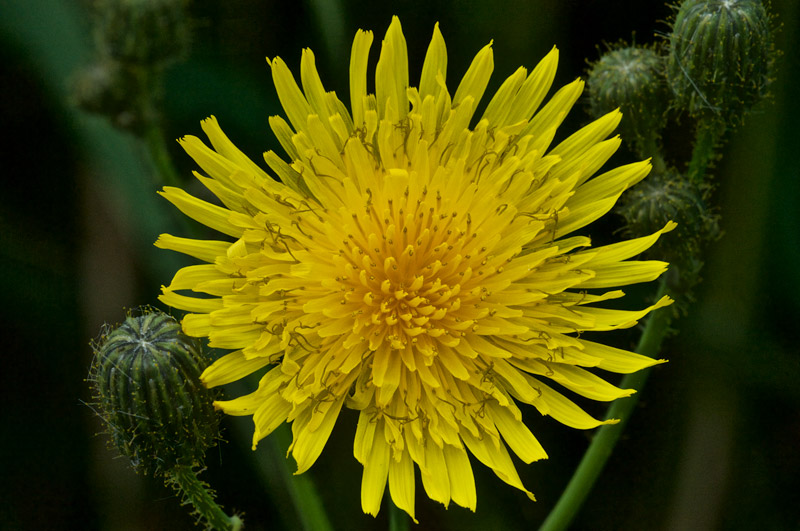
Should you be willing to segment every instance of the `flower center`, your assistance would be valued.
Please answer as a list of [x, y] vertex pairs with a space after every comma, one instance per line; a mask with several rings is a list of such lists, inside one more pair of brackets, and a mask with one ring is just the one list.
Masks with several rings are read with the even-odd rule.
[[345, 274], [336, 279], [345, 295], [341, 302], [354, 318], [352, 331], [359, 341], [366, 341], [370, 350], [377, 350], [382, 344], [394, 349], [407, 349], [410, 345], [428, 357], [436, 353], [438, 345], [456, 346], [467, 329], [489, 311], [480, 309], [480, 289], [474, 278], [484, 274], [486, 247], [480, 247], [478, 234], [474, 232], [470, 215], [460, 213], [447, 204], [439, 190], [429, 190], [424, 186], [415, 194], [407, 185], [404, 192], [386, 197], [366, 191], [366, 208], [352, 209], [348, 223], [343, 223], [344, 235], [343, 244], [336, 261]]

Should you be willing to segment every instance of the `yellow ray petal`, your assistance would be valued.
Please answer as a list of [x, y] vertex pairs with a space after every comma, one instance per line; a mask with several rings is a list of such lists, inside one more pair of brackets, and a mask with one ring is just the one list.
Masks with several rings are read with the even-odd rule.
[[432, 499], [441, 503], [446, 507], [448, 506], [451, 498], [450, 494], [451, 490], [449, 478], [448, 467], [444, 455], [443, 449], [436, 445], [430, 438], [425, 438], [426, 443], [424, 449], [424, 464], [420, 465], [422, 483], [427, 495]]
[[493, 56], [492, 43], [489, 43], [479, 51], [474, 58], [459, 85], [453, 98], [453, 107], [458, 106], [467, 100], [467, 98], [471, 98], [474, 105], [480, 101], [487, 86], [493, 70]]
[[160, 234], [154, 245], [159, 248], [172, 250], [197, 258], [206, 262], [213, 263], [219, 255], [225, 255], [230, 243], [221, 241], [189, 239], [168, 234]]
[[184, 214], [209, 227], [230, 236], [240, 237], [243, 230], [229, 221], [232, 214], [230, 210], [214, 205], [196, 198], [179, 188], [173, 187], [165, 187], [159, 193], [179, 209]]
[[659, 359], [654, 359], [632, 352], [620, 349], [602, 344], [581, 339], [579, 341], [583, 348], [581, 352], [600, 360], [596, 367], [613, 372], [626, 374], [635, 372], [658, 364], [665, 363], [667, 360]]
[[360, 128], [365, 120], [363, 101], [367, 94], [367, 74], [369, 50], [373, 40], [373, 35], [371, 31], [358, 30], [354, 39], [351, 51], [350, 70], [350, 95], [353, 121], [356, 128]]
[[446, 79], [447, 61], [447, 53], [445, 43], [439, 28], [439, 24], [435, 23], [433, 33], [425, 58], [423, 65], [419, 88], [420, 99], [424, 101], [427, 96], [432, 96], [435, 101], [443, 85], [437, 82], [437, 77], [441, 77], [442, 81]]
[[515, 453], [523, 462], [528, 463], [547, 458], [547, 454], [542, 446], [520, 419], [515, 418], [507, 408], [500, 406], [494, 402], [490, 402], [490, 406], [492, 413], [492, 418], [504, 439]]
[[542, 415], [549, 415], [559, 422], [568, 426], [578, 429], [591, 429], [603, 424], [612, 424], [619, 421], [614, 419], [603, 421], [595, 419], [571, 401], [539, 380], [535, 378], [525, 375], [531, 386], [542, 394], [532, 402]]
[[202, 373], [200, 379], [208, 387], [214, 387], [235, 381], [260, 369], [270, 363], [269, 357], [246, 359], [242, 351], [236, 351], [222, 357], [216, 361]]
[[[292, 429], [294, 436], [293, 442], [289, 449], [297, 463], [298, 468], [295, 474], [300, 474], [306, 471], [318, 458], [329, 437], [344, 401], [344, 397], [332, 402], [321, 402], [317, 405], [309, 404], [301, 416], [293, 422]], [[315, 428], [311, 424], [318, 424]]]
[[388, 118], [394, 122], [404, 119], [408, 112], [409, 103], [406, 93], [409, 84], [408, 79], [408, 62], [406, 41], [403, 35], [399, 18], [394, 16], [384, 38], [379, 59], [376, 68], [375, 85], [379, 116], [387, 119], [385, 112], [388, 104], [397, 114]]
[[414, 466], [408, 452], [400, 452], [400, 459], [391, 459], [389, 465], [388, 479], [390, 494], [395, 505], [409, 514], [414, 522], [419, 523], [414, 516], [415, 499], [414, 501], [415, 487]]
[[539, 107], [550, 87], [555, 77], [559, 54], [558, 49], [554, 46], [532, 71], [523, 84], [510, 107], [507, 123], [515, 123], [520, 120], [530, 120], [534, 113]]
[[[520, 134], [521, 136], [530, 135], [537, 137], [550, 130], [557, 128], [564, 119], [582, 92], [584, 84], [580, 79], [576, 80], [558, 90], [548, 103], [532, 117], [529, 123]], [[535, 147], [542, 153], [547, 146], [537, 146]]]
[[191, 312], [209, 313], [222, 308], [223, 302], [221, 298], [201, 298], [182, 295], [170, 291], [169, 288], [162, 287], [163, 293], [158, 297], [159, 301], [171, 307]]
[[270, 61], [268, 61], [272, 71], [272, 75], [277, 94], [284, 110], [296, 132], [302, 132], [305, 128], [307, 119], [313, 112], [308, 102], [296, 82], [285, 62], [281, 58], [277, 57]]
[[466, 452], [462, 446], [443, 445], [443, 454], [445, 458], [452, 500], [457, 504], [474, 512], [476, 509], [477, 500], [473, 472]]
[[[381, 502], [386, 485], [389, 469], [389, 462], [390, 458], [388, 445], [383, 441], [377, 438], [374, 443], [364, 465], [361, 488], [361, 502], [363, 512], [376, 516], [380, 509]], [[377, 428], [379, 432], [383, 432], [383, 422], [379, 421]]]
[[611, 263], [626, 260], [643, 252], [652, 246], [658, 240], [661, 235], [674, 229], [678, 225], [670, 220], [661, 230], [650, 235], [604, 246], [593, 248], [592, 251], [594, 254], [591, 260], [585, 264], [588, 267], [595, 267], [601, 264]]

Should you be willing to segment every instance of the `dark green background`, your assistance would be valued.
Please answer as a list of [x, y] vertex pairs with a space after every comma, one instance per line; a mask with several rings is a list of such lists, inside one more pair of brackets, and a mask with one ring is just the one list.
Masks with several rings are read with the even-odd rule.
[[[192, 529], [194, 525], [171, 491], [132, 472], [123, 459], [106, 449], [99, 422], [82, 402], [90, 399], [84, 379], [92, 355], [88, 343], [104, 321], [121, 321], [125, 309], [154, 302], [160, 285], [167, 283], [181, 260], [151, 246], [160, 231], [180, 231], [180, 219], [154, 194], [158, 186], [145, 150], [132, 136], [113, 130], [104, 119], [79, 113], [68, 102], [66, 86], [71, 72], [92, 60], [91, 20], [75, 0], [0, 0], [0, 117], [3, 127], [0, 202], [0, 314], [3, 337], [0, 376], [0, 529]], [[631, 423], [573, 528], [578, 529], [800, 529], [800, 432], [799, 273], [800, 143], [798, 1], [776, 0], [771, 3], [782, 27], [776, 40], [783, 51], [771, 102], [760, 106], [730, 138], [715, 172], [724, 238], [710, 247], [703, 282], [688, 316], [676, 324], [681, 333], [666, 344], [662, 355], [671, 362], [655, 369]], [[373, 29], [378, 43], [393, 14], [400, 15], [409, 48], [413, 84], [435, 22], [439, 20], [448, 48], [450, 85], [462, 75], [475, 52], [494, 38], [495, 72], [490, 92], [519, 65], [531, 67], [556, 43], [562, 52], [556, 85], [585, 74], [587, 60], [598, 58], [598, 44], [632, 38], [641, 43], [661, 40], [672, 10], [660, 3], [628, 0], [463, 2], [434, 0], [383, 3], [360, 0], [287, 2], [232, 0], [225, 2], [197, 1], [192, 4], [193, 46], [189, 58], [168, 71], [165, 89], [165, 134], [169, 138], [201, 133], [198, 121], [214, 113], [229, 136], [257, 162], [265, 149], [279, 149], [267, 126], [267, 116], [280, 112], [264, 57], [279, 55], [297, 72], [301, 47], [313, 47], [325, 85], [346, 98], [350, 39], [358, 28]], [[521, 476], [540, 501], [533, 503], [475, 463], [479, 508], [475, 515], [454, 505], [448, 511], [427, 499], [418, 485], [418, 529], [536, 529], [555, 502], [587, 444], [589, 434], [572, 430], [526, 410], [526, 420], [550, 454], [549, 461], [519, 466]], [[248, 449], [248, 419], [226, 419], [228, 442], [210, 451], [206, 475], [226, 507], [244, 511], [248, 530], [298, 528], [280, 480], [267, 490], [253, 469], [272, 461], [275, 443], [264, 441], [258, 449], [259, 466]], [[323, 455], [311, 471], [336, 529], [386, 529], [386, 510], [376, 519], [360, 513], [360, 466], [352, 457], [354, 415], [344, 415]], [[691, 129], [684, 123], [665, 139], [674, 155], [684, 155], [691, 146]], [[172, 141], [168, 145], [186, 181], [195, 165]], [[563, 130], [574, 129], [589, 120], [579, 104]], [[630, 347], [635, 332], [608, 334], [609, 340]], [[594, 230], [611, 232], [620, 221], [612, 217]], [[621, 151], [613, 161], [626, 162], [628, 155]], [[581, 401], [598, 415], [604, 410]]]

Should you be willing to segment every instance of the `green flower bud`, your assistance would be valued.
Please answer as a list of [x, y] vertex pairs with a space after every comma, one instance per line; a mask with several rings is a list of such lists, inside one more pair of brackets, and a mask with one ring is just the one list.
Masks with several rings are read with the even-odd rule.
[[186, 0], [99, 0], [97, 6], [100, 48], [105, 50], [108, 56], [123, 63], [142, 65], [160, 66], [184, 56], [189, 46], [189, 28], [187, 23]]
[[[623, 139], [634, 141], [641, 152], [653, 148], [664, 121], [663, 117], [669, 106], [669, 94], [664, 75], [664, 58], [653, 49], [640, 47], [625, 47], [608, 51], [591, 67], [587, 81], [591, 114], [598, 117], [620, 107], [623, 114], [620, 129]], [[654, 153], [640, 153], [644, 156], [649, 156]]]
[[716, 117], [731, 125], [737, 124], [748, 110], [766, 96], [774, 54], [770, 18], [760, 0], [685, 0], [678, 10], [670, 39], [670, 50], [667, 72], [669, 83], [675, 95], [677, 107], [687, 110], [693, 116], [706, 119]]
[[122, 454], [129, 457], [134, 467], [146, 473], [167, 473], [178, 466], [193, 466], [202, 462], [205, 452], [218, 438], [218, 417], [212, 404], [213, 396], [200, 382], [199, 375], [208, 364], [198, 342], [183, 335], [179, 322], [162, 312], [145, 309], [141, 315], [128, 317], [122, 325], [113, 330], [106, 330], [95, 348], [95, 354], [89, 379], [93, 386], [95, 405], [107, 425], [113, 443]]
[[704, 243], [718, 239], [720, 233], [718, 216], [708, 209], [705, 199], [708, 194], [708, 187], [693, 182], [672, 170], [661, 174], [653, 174], [626, 193], [617, 208], [619, 213], [625, 218], [627, 229], [632, 236], [636, 237], [650, 234], [662, 228], [669, 220], [677, 223], [676, 229], [659, 241], [653, 252], [658, 257], [681, 269], [684, 276], [693, 276], [699, 273], [699, 269], [702, 263], [700, 258]]

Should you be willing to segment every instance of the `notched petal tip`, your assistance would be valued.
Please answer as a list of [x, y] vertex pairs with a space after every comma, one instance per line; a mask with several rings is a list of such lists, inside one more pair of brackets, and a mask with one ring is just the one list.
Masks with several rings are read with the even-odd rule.
[[678, 223], [672, 220], [671, 220], [669, 221], [668, 221], [664, 228], [663, 228], [659, 231], [661, 234], [672, 231], [673, 230], [678, 226]]
[[650, 312], [651, 311], [671, 305], [676, 301], [668, 295], [664, 295], [659, 301], [650, 308]]

